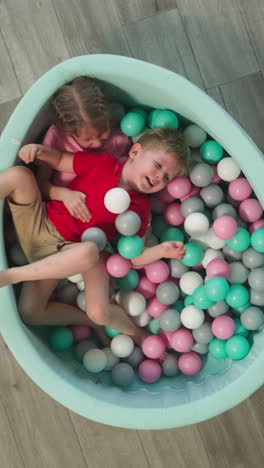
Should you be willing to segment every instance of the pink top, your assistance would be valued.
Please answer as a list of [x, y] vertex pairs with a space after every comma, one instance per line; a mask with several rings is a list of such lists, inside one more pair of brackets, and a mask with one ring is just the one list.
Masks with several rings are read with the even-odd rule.
[[[128, 153], [131, 147], [131, 140], [119, 130], [112, 130], [110, 135], [102, 147], [95, 149], [83, 148], [76, 142], [73, 136], [66, 134], [55, 125], [51, 125], [45, 135], [42, 143], [46, 146], [58, 149], [59, 150], [74, 153], [81, 151], [86, 151], [99, 154], [106, 153], [112, 153], [119, 162], [125, 161], [128, 157]], [[74, 174], [64, 173], [55, 170], [51, 182], [58, 186], [65, 186], [72, 181], [75, 176]]]

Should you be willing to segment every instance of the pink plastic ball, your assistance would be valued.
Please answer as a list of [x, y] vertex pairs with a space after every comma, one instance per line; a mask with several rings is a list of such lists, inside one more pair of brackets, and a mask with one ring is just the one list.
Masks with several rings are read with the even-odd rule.
[[186, 352], [191, 350], [193, 343], [194, 342], [192, 333], [188, 330], [181, 328], [183, 329], [179, 329], [174, 332], [171, 338], [171, 346], [175, 351], [182, 352]]
[[153, 359], [157, 359], [161, 357], [161, 356], [164, 352], [166, 348], [165, 342], [164, 341], [161, 336], [153, 335], [152, 335], [145, 338], [142, 343], [142, 350], [145, 355], [149, 358]]
[[179, 369], [183, 374], [188, 375], [193, 375], [199, 372], [201, 368], [202, 364], [201, 359], [195, 352], [188, 352], [181, 355], [178, 360], [178, 365]]
[[164, 214], [164, 218], [166, 222], [170, 224], [170, 225], [177, 226], [181, 225], [184, 221], [185, 219], [182, 214], [181, 211], [181, 207], [180, 203], [170, 203], [165, 210]]
[[71, 330], [73, 335], [74, 341], [75, 342], [77, 343], [87, 339], [89, 338], [91, 334], [91, 330], [88, 326], [82, 325], [73, 325], [69, 327]]
[[145, 276], [144, 276], [140, 278], [137, 286], [135, 290], [135, 291], [140, 293], [141, 294], [146, 298], [144, 299], [149, 299], [155, 295], [156, 289], [157, 286], [153, 283]]
[[163, 330], [161, 330], [160, 335], [165, 343], [166, 347], [166, 348], [170, 348], [172, 347], [171, 344], [171, 339], [174, 332], [167, 331]]
[[247, 222], [254, 222], [258, 221], [261, 217], [263, 212], [262, 206], [258, 200], [252, 198], [248, 198], [241, 203], [239, 207], [239, 215], [241, 219]]
[[168, 203], [173, 202], [175, 198], [169, 193], [166, 185], [160, 192], [156, 193], [156, 198], [163, 202]]
[[149, 301], [146, 309], [149, 315], [150, 315], [155, 318], [159, 318], [161, 314], [164, 310], [168, 308], [168, 306], [159, 302], [159, 301], [156, 297], [152, 297]]
[[220, 258], [215, 258], [212, 260], [207, 264], [206, 271], [208, 278], [211, 278], [215, 276], [219, 276], [225, 279], [229, 277], [231, 273], [231, 269], [229, 264], [224, 259]]
[[232, 217], [227, 215], [224, 215], [219, 217], [214, 221], [213, 226], [213, 230], [216, 236], [221, 239], [225, 240], [229, 239], [235, 235], [237, 231], [237, 224], [236, 220]]
[[147, 278], [152, 282], [155, 283], [160, 283], [166, 281], [170, 273], [169, 266], [165, 262], [161, 260], [157, 260], [157, 261], [151, 263], [145, 266], [145, 270]]
[[192, 186], [192, 188], [190, 192], [186, 195], [182, 197], [181, 197], [180, 201], [182, 202], [188, 198], [191, 197], [199, 197], [200, 195], [201, 188], [200, 188], [196, 186]]
[[146, 383], [153, 383], [160, 379], [161, 373], [161, 367], [159, 363], [157, 361], [149, 359], [145, 359], [147, 360], [142, 361], [138, 368], [138, 374], [141, 380]]
[[123, 257], [117, 253], [115, 253], [109, 257], [106, 263], [106, 268], [109, 274], [114, 277], [119, 278], [124, 276], [127, 275], [131, 268], [131, 261]]
[[250, 225], [248, 229], [251, 235], [255, 230], [256, 230], [264, 227], [264, 219], [259, 219], [259, 220], [254, 222], [251, 224]]
[[175, 199], [180, 199], [185, 196], [189, 194], [192, 188], [192, 185], [188, 177], [182, 176], [181, 176], [174, 178], [167, 186], [167, 190], [170, 195]]
[[229, 196], [235, 200], [242, 201], [246, 199], [250, 196], [252, 192], [252, 188], [247, 179], [243, 178], [244, 177], [240, 177], [236, 179], [232, 181], [231, 181], [228, 187], [228, 192]]
[[228, 339], [234, 334], [236, 326], [234, 320], [228, 316], [224, 315], [222, 315], [215, 318], [212, 323], [212, 333], [218, 338], [223, 340]]

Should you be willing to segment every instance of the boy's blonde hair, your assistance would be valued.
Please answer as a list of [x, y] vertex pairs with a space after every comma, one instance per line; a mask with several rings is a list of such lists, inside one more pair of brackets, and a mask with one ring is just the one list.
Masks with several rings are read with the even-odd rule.
[[80, 76], [59, 88], [54, 94], [51, 100], [51, 104], [55, 113], [55, 124], [67, 133], [73, 134], [77, 135], [79, 130], [86, 124], [89, 123], [103, 133], [108, 130], [110, 125], [109, 122], [110, 116], [109, 107], [100, 84], [96, 79], [85, 76]]
[[180, 167], [179, 176], [183, 176], [188, 174], [191, 160], [191, 157], [189, 148], [185, 141], [183, 132], [179, 130], [168, 127], [164, 127], [162, 128], [158, 128], [146, 130], [137, 141], [144, 149], [149, 148], [160, 148], [174, 156], [179, 163]]

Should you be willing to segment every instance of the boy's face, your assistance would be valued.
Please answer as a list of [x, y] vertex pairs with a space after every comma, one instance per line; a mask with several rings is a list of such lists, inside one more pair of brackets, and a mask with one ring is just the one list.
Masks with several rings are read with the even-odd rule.
[[75, 140], [81, 147], [86, 148], [96, 149], [101, 147], [107, 139], [108, 138], [110, 133], [109, 131], [101, 132], [97, 129], [93, 127], [89, 124], [82, 126], [80, 130], [75, 134], [73, 136]]
[[132, 183], [132, 189], [145, 193], [155, 193], [163, 189], [172, 179], [176, 177], [179, 172], [180, 167], [178, 162], [173, 155], [160, 148], [147, 148], [143, 149], [139, 143], [135, 143], [132, 147], [129, 153], [130, 165], [128, 176], [129, 182]]

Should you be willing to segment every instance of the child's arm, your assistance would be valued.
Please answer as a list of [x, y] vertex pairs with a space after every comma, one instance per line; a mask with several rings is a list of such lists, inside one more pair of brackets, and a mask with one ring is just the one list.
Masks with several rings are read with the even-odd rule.
[[131, 258], [131, 263], [136, 266], [146, 265], [162, 258], [175, 258], [182, 259], [185, 254], [185, 250], [183, 242], [173, 241], [166, 241], [162, 243], [151, 247], [145, 248], [141, 255], [132, 259]]

